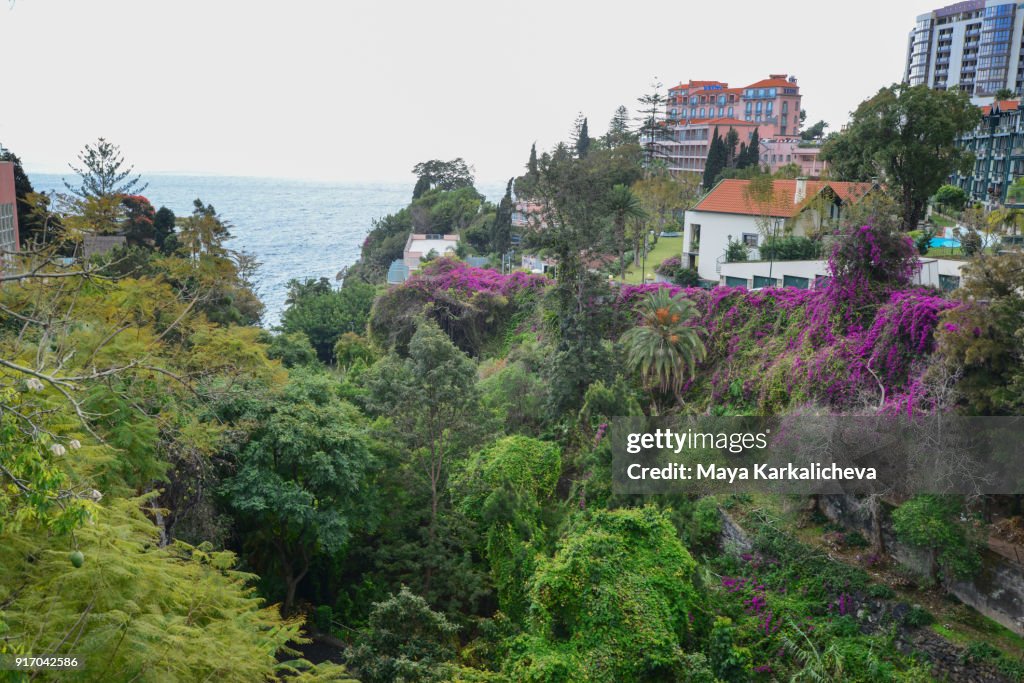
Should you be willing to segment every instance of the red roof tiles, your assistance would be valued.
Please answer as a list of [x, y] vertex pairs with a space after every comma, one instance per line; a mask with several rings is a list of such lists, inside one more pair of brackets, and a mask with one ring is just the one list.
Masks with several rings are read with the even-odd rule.
[[751, 181], [746, 180], [727, 179], [720, 182], [693, 209], [697, 211], [750, 215], [768, 215], [778, 217], [789, 218], [798, 214], [812, 199], [828, 186], [842, 202], [855, 201], [872, 189], [873, 185], [868, 183], [810, 180], [806, 180], [806, 195], [799, 203], [795, 202], [797, 180], [773, 180], [773, 196], [764, 206], [750, 197], [747, 189]]
[[[994, 103], [1000, 112], [1014, 111], [1020, 108], [1020, 100], [1002, 100]], [[981, 107], [983, 115], [987, 116], [991, 113], [993, 105], [985, 105]]]

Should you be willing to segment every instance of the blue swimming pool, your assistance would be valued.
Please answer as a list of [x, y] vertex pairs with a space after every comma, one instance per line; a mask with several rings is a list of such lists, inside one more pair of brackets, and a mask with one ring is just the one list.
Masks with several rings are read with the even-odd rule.
[[949, 238], [935, 237], [930, 240], [929, 246], [935, 248], [940, 248], [944, 247], [951, 248], [959, 248], [961, 245], [959, 240]]

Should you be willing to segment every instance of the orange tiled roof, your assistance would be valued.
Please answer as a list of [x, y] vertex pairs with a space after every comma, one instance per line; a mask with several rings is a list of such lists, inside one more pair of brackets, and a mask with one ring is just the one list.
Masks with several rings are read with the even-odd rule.
[[[1001, 112], [1012, 111], [1019, 109], [1020, 105], [1020, 100], [1002, 100], [995, 103]], [[992, 105], [985, 105], [981, 107], [983, 115], [987, 116], [991, 113]]]
[[828, 186], [842, 202], [856, 201], [874, 187], [871, 183], [865, 183], [811, 180], [806, 181], [806, 196], [800, 203], [795, 203], [796, 180], [774, 180], [772, 197], [766, 208], [748, 196], [747, 189], [751, 181], [735, 179], [725, 179], [718, 183], [705, 198], [693, 208], [697, 211], [750, 215], [760, 215], [765, 214], [777, 217], [789, 218], [798, 214], [812, 198]]
[[797, 84], [789, 82], [786, 78], [767, 78], [749, 85], [745, 88], [782, 87], [798, 87]]

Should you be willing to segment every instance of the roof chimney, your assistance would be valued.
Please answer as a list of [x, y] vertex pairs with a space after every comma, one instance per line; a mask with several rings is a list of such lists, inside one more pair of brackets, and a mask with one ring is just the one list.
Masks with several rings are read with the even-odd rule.
[[807, 182], [807, 177], [796, 177], [794, 200], [793, 204], [799, 204], [806, 198]]

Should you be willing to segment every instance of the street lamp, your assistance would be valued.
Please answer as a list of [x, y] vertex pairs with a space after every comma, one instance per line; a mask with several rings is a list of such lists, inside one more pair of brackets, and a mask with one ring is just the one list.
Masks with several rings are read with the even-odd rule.
[[654, 237], [654, 231], [652, 230], [645, 234], [644, 239], [644, 246], [642, 258], [642, 263], [641, 284], [646, 284], [646, 260], [648, 248], [648, 236]]

